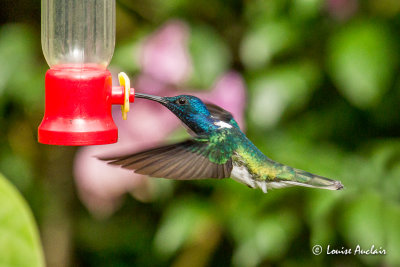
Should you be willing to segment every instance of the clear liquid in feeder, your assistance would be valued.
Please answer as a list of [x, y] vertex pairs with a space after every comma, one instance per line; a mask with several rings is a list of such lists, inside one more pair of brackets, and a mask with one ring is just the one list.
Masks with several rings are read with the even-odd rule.
[[64, 68], [77, 70], [94, 69], [106, 69], [113, 55], [115, 44], [115, 0], [42, 0], [42, 49], [47, 62], [52, 69], [58, 68]]
[[118, 131], [111, 114], [111, 107], [113, 103], [112, 78], [110, 72], [106, 69], [113, 55], [115, 43], [115, 0], [42, 0], [42, 26], [41, 33], [42, 47], [45, 58], [50, 67], [46, 74], [45, 83], [46, 90], [45, 99], [45, 114], [38, 132], [39, 143], [58, 145], [89, 145], [113, 143], [117, 141]]

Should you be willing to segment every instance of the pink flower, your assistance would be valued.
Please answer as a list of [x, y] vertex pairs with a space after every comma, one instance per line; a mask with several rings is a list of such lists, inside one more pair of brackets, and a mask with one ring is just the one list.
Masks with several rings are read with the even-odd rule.
[[189, 29], [186, 24], [177, 20], [166, 22], [166, 24], [154, 34], [147, 39], [141, 52], [141, 64], [143, 73], [150, 75], [156, 79], [166, 83], [178, 84], [184, 82], [188, 77], [192, 69], [188, 46]]

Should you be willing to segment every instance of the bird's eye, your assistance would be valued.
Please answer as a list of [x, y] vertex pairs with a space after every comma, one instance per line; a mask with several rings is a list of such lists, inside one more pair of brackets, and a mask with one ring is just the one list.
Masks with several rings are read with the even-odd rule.
[[177, 104], [182, 105], [188, 104], [187, 103], [187, 99], [182, 97], [183, 98], [179, 98], [177, 101]]

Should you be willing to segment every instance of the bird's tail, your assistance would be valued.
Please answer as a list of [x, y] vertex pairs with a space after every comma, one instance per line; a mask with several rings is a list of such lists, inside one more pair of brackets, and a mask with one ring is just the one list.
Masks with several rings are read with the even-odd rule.
[[292, 168], [288, 168], [292, 169], [290, 173], [291, 173], [290, 177], [283, 175], [283, 177], [278, 174], [277, 178], [281, 181], [279, 182], [289, 186], [291, 185], [316, 188], [332, 190], [339, 190], [344, 188], [341, 182], [307, 172], [302, 170]]

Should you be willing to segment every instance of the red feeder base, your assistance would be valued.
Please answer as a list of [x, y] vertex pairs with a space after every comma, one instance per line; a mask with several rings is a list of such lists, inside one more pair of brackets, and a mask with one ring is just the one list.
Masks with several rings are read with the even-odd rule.
[[111, 112], [112, 98], [112, 78], [109, 71], [100, 68], [85, 66], [84, 69], [80, 68], [65, 66], [57, 68], [53, 68], [47, 71], [45, 81], [45, 114], [38, 131], [38, 139], [40, 143], [54, 145], [78, 145], [97, 145], [113, 143], [117, 142], [118, 134], [118, 130], [113, 120]]

